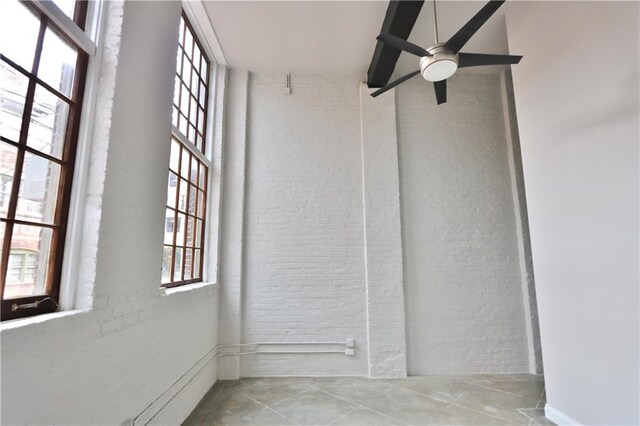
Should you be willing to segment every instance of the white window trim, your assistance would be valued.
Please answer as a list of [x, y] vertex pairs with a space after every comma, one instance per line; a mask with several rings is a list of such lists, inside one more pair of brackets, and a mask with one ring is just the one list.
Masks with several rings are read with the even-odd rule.
[[212, 63], [212, 68], [214, 64], [224, 66], [228, 65], [220, 44], [218, 40], [203, 3], [201, 0], [185, 0], [182, 4], [185, 14], [194, 28], [199, 40], [203, 45], [206, 54]]
[[[84, 237], [84, 223], [87, 198], [87, 191], [89, 171], [89, 164], [96, 110], [96, 102], [98, 94], [99, 78], [102, 61], [102, 49], [97, 49], [102, 43], [104, 28], [106, 2], [102, 0], [89, 1], [87, 13], [86, 29], [83, 33], [93, 47], [88, 51], [83, 48], [89, 55], [84, 91], [82, 113], [79, 129], [73, 181], [69, 210], [68, 224], [64, 250], [60, 286], [59, 306], [61, 311], [68, 311], [74, 309], [88, 309], [92, 307], [88, 303], [77, 300], [78, 288], [80, 284], [80, 263], [81, 248]], [[38, 8], [46, 6], [47, 10], [55, 8], [66, 17], [50, 0], [33, 2]], [[70, 19], [77, 30], [82, 31]]]
[[[84, 51], [91, 56], [94, 56], [96, 51], [96, 45], [94, 42], [95, 38], [91, 38], [87, 33], [77, 26], [75, 22], [68, 16], [51, 0], [36, 0], [31, 4], [44, 15], [46, 16], [79, 47]], [[92, 17], [88, 13], [87, 18]]]

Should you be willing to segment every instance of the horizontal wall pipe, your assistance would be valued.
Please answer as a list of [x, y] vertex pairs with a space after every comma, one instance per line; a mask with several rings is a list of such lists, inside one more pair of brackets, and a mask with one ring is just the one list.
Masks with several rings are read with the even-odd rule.
[[297, 345], [346, 345], [346, 341], [344, 342], [263, 342], [247, 343], [239, 344], [221, 345], [217, 345], [216, 348], [238, 347], [251, 346], [265, 346], [270, 345], [274, 346]]

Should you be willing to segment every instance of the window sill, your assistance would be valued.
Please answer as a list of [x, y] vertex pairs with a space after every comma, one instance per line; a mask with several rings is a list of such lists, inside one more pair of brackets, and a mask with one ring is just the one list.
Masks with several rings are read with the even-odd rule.
[[4, 331], [27, 327], [69, 317], [86, 314], [90, 312], [90, 309], [85, 309], [81, 310], [75, 310], [63, 311], [46, 314], [37, 315], [29, 317], [10, 320], [5, 321], [0, 324], [0, 331]]
[[194, 283], [176, 287], [169, 288], [159, 287], [160, 294], [163, 296], [168, 296], [179, 293], [186, 293], [190, 292], [197, 291], [204, 288], [204, 289], [213, 288], [217, 286], [217, 282], [200, 282], [198, 283]]

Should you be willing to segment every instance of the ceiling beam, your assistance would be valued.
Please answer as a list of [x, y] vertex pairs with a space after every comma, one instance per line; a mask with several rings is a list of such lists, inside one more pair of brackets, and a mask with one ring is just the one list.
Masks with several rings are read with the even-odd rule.
[[[390, 34], [400, 37], [407, 40], [415, 24], [425, 0], [391, 0], [388, 7], [381, 31]], [[371, 62], [367, 75], [368, 87], [373, 88], [382, 87], [388, 83], [400, 55], [401, 51], [378, 41]]]

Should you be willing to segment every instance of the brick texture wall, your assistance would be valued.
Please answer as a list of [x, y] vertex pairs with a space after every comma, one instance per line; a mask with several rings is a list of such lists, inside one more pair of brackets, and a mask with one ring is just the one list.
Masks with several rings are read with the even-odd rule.
[[452, 373], [479, 373], [525, 371], [529, 369], [515, 222], [501, 94], [500, 75], [458, 75], [449, 81], [448, 103], [437, 107], [432, 86], [419, 79], [410, 80], [397, 89], [397, 107], [407, 320], [409, 374]]
[[284, 76], [252, 75], [249, 86], [247, 153], [244, 307], [243, 318], [243, 338], [244, 342], [267, 341], [343, 341], [350, 336], [359, 344], [354, 358], [338, 354], [318, 355], [262, 355], [243, 361], [243, 375], [366, 375], [367, 369], [366, 338], [366, 314], [363, 235], [362, 178], [359, 123], [360, 115], [358, 83], [356, 78], [292, 76], [292, 95], [283, 95]]

